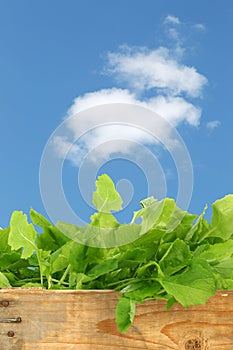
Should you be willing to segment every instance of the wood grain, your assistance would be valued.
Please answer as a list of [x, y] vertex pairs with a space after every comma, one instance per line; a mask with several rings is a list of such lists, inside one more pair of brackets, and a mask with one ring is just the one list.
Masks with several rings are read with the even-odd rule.
[[138, 349], [163, 350], [167, 349], [180, 350], [233, 350], [233, 291], [220, 291], [204, 305], [185, 309], [176, 303], [168, 312], [163, 301], [148, 301], [143, 304], [138, 304], [134, 323], [126, 334], [118, 333], [115, 321], [115, 310], [118, 294], [112, 291], [53, 291], [29, 289], [1, 289], [0, 294], [0, 318], [23, 318], [21, 323], [0, 323], [0, 350], [57, 350], [61, 349], [68, 350], [73, 349], [86, 350], [90, 349], [99, 350], [133, 350]]

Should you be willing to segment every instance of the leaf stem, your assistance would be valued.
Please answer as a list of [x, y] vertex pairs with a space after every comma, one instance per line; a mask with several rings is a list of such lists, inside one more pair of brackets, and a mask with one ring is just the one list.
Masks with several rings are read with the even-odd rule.
[[55, 282], [59, 285], [61, 285], [61, 284], [69, 286], [69, 283], [67, 282], [63, 282], [65, 281], [61, 282], [61, 280], [56, 280], [58, 279], [51, 278], [51, 281], [54, 282]]
[[58, 285], [59, 285], [63, 284], [67, 276], [70, 271], [71, 267], [71, 264], [69, 264], [66, 269], [64, 273], [58, 283]]

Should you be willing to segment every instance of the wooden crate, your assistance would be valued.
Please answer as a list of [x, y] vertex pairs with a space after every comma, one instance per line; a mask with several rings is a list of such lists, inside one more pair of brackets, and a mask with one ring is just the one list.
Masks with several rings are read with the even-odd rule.
[[[143, 304], [138, 304], [134, 324], [126, 334], [118, 333], [115, 321], [115, 310], [118, 294], [112, 291], [53, 291], [29, 289], [1, 289], [0, 294], [0, 350], [7, 350], [64, 350], [76, 349], [83, 350], [91, 349], [96, 350], [127, 350], [144, 349], [163, 350], [167, 349], [182, 350], [233, 350], [233, 291], [220, 291], [204, 305], [185, 309], [176, 303], [168, 312], [163, 301], [148, 301]], [[1, 322], [6, 318], [12, 318], [19, 322], [11, 323]]]

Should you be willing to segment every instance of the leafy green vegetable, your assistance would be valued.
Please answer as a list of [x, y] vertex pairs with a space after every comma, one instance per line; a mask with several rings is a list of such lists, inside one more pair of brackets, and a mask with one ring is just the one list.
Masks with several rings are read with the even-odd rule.
[[215, 294], [216, 290], [215, 281], [213, 273], [210, 266], [205, 261], [193, 259], [190, 267], [189, 267], [181, 274], [176, 275], [163, 278], [161, 282], [167, 293], [172, 296], [185, 307], [192, 305], [204, 304], [208, 298]]
[[10, 283], [7, 277], [1, 272], [0, 273], [0, 288], [5, 287], [11, 287]]
[[9, 244], [13, 250], [17, 250], [20, 248], [24, 248], [22, 252], [22, 258], [26, 259], [30, 257], [36, 249], [35, 243], [36, 235], [36, 231], [33, 225], [32, 224], [28, 224], [26, 215], [21, 212], [17, 211], [15, 211], [12, 215], [10, 223], [10, 231], [8, 241]]
[[233, 195], [231, 194], [230, 194], [221, 199], [216, 201], [212, 206], [213, 210], [213, 213], [207, 237], [219, 237], [225, 240], [229, 239], [233, 234], [233, 226], [232, 222], [233, 212]]
[[[228, 195], [212, 204], [213, 211], [210, 223], [204, 218], [207, 205], [199, 217], [178, 208], [174, 200], [169, 198], [158, 201], [152, 197], [140, 201], [142, 208], [134, 214], [130, 224], [120, 224], [111, 211], [121, 210], [122, 200], [109, 176], [105, 174], [100, 176], [96, 182], [96, 190], [93, 194], [93, 203], [97, 210], [91, 217], [88, 225], [81, 227], [59, 221], [56, 226], [52, 225], [47, 218], [31, 209], [30, 216], [32, 223], [28, 222], [26, 215], [19, 211], [12, 212], [9, 228], [0, 229], [0, 288], [21, 287], [40, 287], [50, 289], [113, 289], [122, 293], [116, 308], [116, 320], [119, 331], [126, 332], [133, 322], [137, 302], [141, 303], [148, 299], [163, 299], [167, 301], [167, 309], [177, 302], [185, 307], [204, 303], [219, 289], [233, 289], [233, 195]], [[142, 224], [137, 224], [139, 218]]]
[[183, 241], [178, 238], [171, 244], [170, 245], [160, 261], [159, 264], [160, 267], [163, 272], [163, 274], [169, 276], [179, 271], [188, 265], [191, 254], [189, 248], [189, 246]]
[[101, 175], [103, 176], [99, 176], [98, 181], [97, 179], [96, 186], [97, 190], [93, 193], [93, 203], [100, 213], [101, 212], [109, 212], [113, 210], [121, 210], [122, 200], [120, 196], [116, 190], [114, 184], [109, 176], [105, 174]]
[[134, 318], [135, 312], [135, 301], [134, 301], [129, 298], [121, 297], [119, 300], [118, 304], [116, 308], [116, 321], [120, 330], [123, 332], [126, 332], [129, 327], [132, 323]]

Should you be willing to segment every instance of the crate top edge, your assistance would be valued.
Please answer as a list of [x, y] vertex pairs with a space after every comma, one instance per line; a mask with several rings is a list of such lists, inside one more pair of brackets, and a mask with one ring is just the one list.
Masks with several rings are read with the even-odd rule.
[[116, 294], [116, 295], [120, 294], [120, 293], [113, 290], [94, 290], [96, 289], [90, 290], [82, 290], [68, 289], [54, 290], [50, 290], [42, 288], [34, 287], [36, 288], [29, 287], [31, 288], [22, 288], [18, 287], [6, 288], [2, 287], [4, 288], [0, 288], [0, 294], [6, 294], [11, 293], [9, 294], [27, 293], [27, 292], [31, 294], [32, 293], [41, 294], [39, 293], [54, 294]]
[[[27, 292], [31, 294], [32, 293], [39, 293], [37, 294], [43, 293], [54, 294], [52, 293], [59, 294], [111, 294], [120, 295], [121, 293], [110, 289], [106, 289], [100, 290], [101, 289], [83, 290], [68, 289], [54, 290], [50, 290], [42, 288], [34, 287], [36, 288], [29, 287], [31, 288], [22, 288], [18, 287], [6, 288], [2, 287], [4, 288], [0, 288], [0, 294], [4, 294], [11, 293], [9, 294], [20, 293], [25, 293]], [[233, 290], [218, 290], [215, 295], [216, 296], [222, 297], [226, 297], [229, 295], [233, 296]]]

